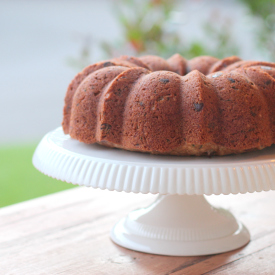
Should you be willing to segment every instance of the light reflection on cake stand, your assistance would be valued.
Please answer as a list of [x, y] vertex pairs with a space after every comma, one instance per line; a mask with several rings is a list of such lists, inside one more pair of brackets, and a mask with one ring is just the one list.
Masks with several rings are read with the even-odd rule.
[[50, 176], [70, 183], [117, 191], [148, 193], [159, 194], [158, 199], [148, 207], [136, 210], [131, 212], [114, 226], [111, 232], [111, 237], [114, 242], [124, 247], [142, 252], [165, 255], [178, 256], [205, 255], [225, 252], [236, 249], [248, 243], [251, 237], [245, 226], [241, 223], [227, 210], [212, 207], [206, 200], [204, 195], [218, 194], [232, 194], [260, 191], [275, 190], [275, 146], [264, 150], [235, 156], [213, 157], [188, 157], [158, 156], [109, 148], [98, 145], [87, 145], [71, 139], [68, 135], [64, 135], [60, 127], [45, 136], [37, 148], [33, 157], [33, 164], [40, 171]]

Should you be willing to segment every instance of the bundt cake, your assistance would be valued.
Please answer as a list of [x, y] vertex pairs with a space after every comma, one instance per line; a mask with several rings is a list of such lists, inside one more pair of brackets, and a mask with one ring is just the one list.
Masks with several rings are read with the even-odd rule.
[[88, 66], [73, 79], [68, 88], [65, 100], [63, 126], [64, 133], [69, 134], [72, 138], [88, 144], [97, 143], [107, 146], [156, 154], [185, 155], [219, 155], [236, 154], [258, 149], [262, 149], [275, 143], [275, 63], [252, 61], [244, 61], [234, 55], [221, 60], [208, 56], [202, 56], [187, 60], [177, 53], [167, 60], [154, 56], [144, 56], [139, 58], [124, 56]]

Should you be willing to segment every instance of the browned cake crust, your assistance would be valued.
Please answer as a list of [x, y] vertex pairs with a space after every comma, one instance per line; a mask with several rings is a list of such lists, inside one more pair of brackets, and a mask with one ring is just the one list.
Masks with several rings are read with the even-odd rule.
[[140, 58], [124, 56], [88, 66], [73, 79], [69, 86], [65, 99], [63, 126], [64, 133], [69, 134], [73, 138], [88, 144], [99, 143], [107, 146], [156, 154], [187, 155], [217, 155], [236, 154], [267, 147], [275, 143], [275, 63], [252, 61], [243, 61], [234, 56], [219, 60], [213, 57], [207, 56], [198, 57], [188, 61], [177, 53], [167, 60], [154, 56], [144, 56]]

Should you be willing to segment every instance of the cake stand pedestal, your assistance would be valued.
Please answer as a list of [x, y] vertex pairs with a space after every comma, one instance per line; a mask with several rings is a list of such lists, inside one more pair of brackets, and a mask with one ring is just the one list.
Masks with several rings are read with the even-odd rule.
[[133, 211], [115, 225], [111, 232], [111, 237], [114, 242], [126, 248], [144, 252], [164, 255], [185, 256], [214, 254], [228, 251], [239, 248], [249, 242], [250, 238], [249, 232], [243, 224], [237, 221], [229, 211], [211, 206], [203, 195], [220, 194], [233, 194], [249, 192], [275, 190], [275, 146], [264, 150], [235, 156], [213, 157], [190, 157], [158, 156], [109, 148], [98, 145], [87, 145], [71, 139], [68, 135], [64, 135], [60, 127], [44, 137], [37, 148], [33, 157], [33, 164], [40, 171], [52, 177], [75, 184], [110, 190], [159, 194], [155, 202], [148, 207]]

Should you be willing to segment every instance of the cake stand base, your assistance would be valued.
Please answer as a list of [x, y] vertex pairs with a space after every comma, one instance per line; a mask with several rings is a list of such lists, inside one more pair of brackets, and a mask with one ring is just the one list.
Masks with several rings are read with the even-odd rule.
[[191, 256], [215, 254], [230, 251], [241, 247], [248, 243], [250, 239], [250, 235], [246, 227], [236, 220], [230, 212], [220, 208], [215, 208], [209, 204], [203, 195], [159, 195], [156, 201], [148, 207], [130, 212], [127, 217], [119, 221], [114, 227], [111, 232], [111, 239], [116, 243], [124, 247], [138, 251], [155, 254], [175, 256]]
[[191, 255], [204, 255], [224, 252], [236, 249], [249, 242], [250, 237], [246, 228], [234, 218], [232, 214], [225, 210], [212, 207], [202, 195], [232, 194], [260, 191], [275, 190], [275, 145], [265, 149], [244, 154], [210, 158], [204, 157], [186, 157], [151, 155], [110, 148], [94, 144], [85, 144], [72, 139], [63, 133], [62, 129], [58, 128], [45, 136], [37, 148], [33, 157], [33, 164], [40, 171], [54, 178], [75, 184], [90, 186], [96, 188], [128, 192], [160, 194], [156, 202], [147, 208], [133, 211], [113, 228], [111, 235], [113, 241], [122, 246], [135, 250], [156, 254], [186, 256]]

